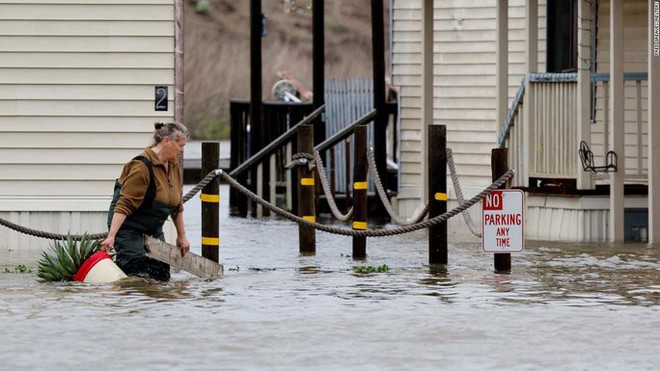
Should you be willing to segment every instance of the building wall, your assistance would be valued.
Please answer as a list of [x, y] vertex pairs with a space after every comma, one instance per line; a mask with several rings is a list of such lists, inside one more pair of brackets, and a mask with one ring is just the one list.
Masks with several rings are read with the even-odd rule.
[[[0, 0], [0, 216], [20, 224], [59, 233], [103, 232], [106, 228], [105, 217], [114, 182], [123, 164], [149, 145], [154, 121], [172, 121], [174, 105], [170, 98], [168, 112], [154, 112], [154, 86], [159, 85], [169, 86], [169, 96], [173, 99], [174, 67], [174, 0], [32, 0], [28, 2]], [[44, 245], [0, 226], [0, 249], [38, 248]]]
[[[434, 1], [434, 124], [447, 124], [447, 146], [452, 148], [461, 185], [466, 198], [476, 194], [491, 183], [490, 152], [496, 145], [498, 132], [502, 123], [496, 116], [496, 1]], [[422, 165], [422, 138], [426, 126], [421, 121], [421, 12], [422, 0], [393, 0], [393, 38], [392, 49], [393, 71], [393, 82], [400, 87], [401, 122], [399, 209], [401, 214], [410, 215], [422, 200], [420, 183], [425, 181]], [[509, 7], [509, 94], [511, 101], [525, 73], [525, 0], [510, 0]], [[538, 39], [539, 55], [539, 71], [545, 71], [545, 1], [539, 1]], [[453, 192], [450, 188], [450, 198], [455, 198]]]

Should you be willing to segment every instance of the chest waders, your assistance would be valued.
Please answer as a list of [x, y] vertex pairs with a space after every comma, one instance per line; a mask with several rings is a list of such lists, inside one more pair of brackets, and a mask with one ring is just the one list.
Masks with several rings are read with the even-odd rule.
[[[167, 219], [177, 207], [168, 205], [155, 201], [156, 187], [152, 163], [145, 156], [137, 156], [132, 160], [138, 160], [146, 164], [149, 170], [149, 185], [141, 206], [125, 219], [115, 238], [116, 264], [128, 275], [133, 275], [165, 281], [170, 279], [170, 265], [144, 256], [146, 252], [143, 235], [145, 234], [164, 241], [162, 227]], [[121, 185], [117, 179], [115, 184], [113, 196], [108, 215], [108, 229], [110, 227], [115, 208], [120, 196]]]

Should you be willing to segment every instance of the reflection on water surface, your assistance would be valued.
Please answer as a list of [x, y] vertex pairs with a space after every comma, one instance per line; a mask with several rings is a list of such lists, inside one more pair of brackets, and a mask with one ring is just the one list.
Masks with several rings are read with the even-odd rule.
[[[492, 256], [482, 252], [478, 242], [451, 245], [448, 267], [427, 267], [427, 243], [419, 234], [367, 240], [368, 259], [356, 262], [350, 258], [351, 238], [318, 233], [316, 256], [299, 256], [296, 227], [288, 222], [233, 219], [221, 210], [221, 259], [225, 266], [225, 278], [210, 283], [181, 272], [174, 272], [172, 282], [163, 283], [131, 278], [109, 285], [88, 285], [76, 283], [39, 283], [34, 274], [0, 273], [0, 325], [3, 335], [0, 369], [65, 369], [69, 370], [164, 369], [283, 370], [302, 369], [508, 369], [655, 369], [660, 362], [660, 257], [658, 248], [631, 244], [580, 244], [528, 242], [525, 253], [512, 255], [512, 274], [493, 274]], [[190, 200], [186, 210], [190, 241], [199, 241], [199, 205]], [[352, 267], [385, 265], [391, 269], [382, 273], [356, 273]], [[0, 262], [15, 262], [13, 257], [0, 256]], [[0, 271], [12, 266], [0, 263]]]

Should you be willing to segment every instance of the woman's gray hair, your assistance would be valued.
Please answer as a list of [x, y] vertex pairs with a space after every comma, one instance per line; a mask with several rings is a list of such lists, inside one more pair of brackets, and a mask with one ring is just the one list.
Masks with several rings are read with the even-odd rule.
[[170, 138], [170, 140], [177, 141], [183, 138], [189, 139], [189, 133], [187, 128], [183, 124], [175, 122], [166, 123], [160, 122], [155, 122], [154, 125], [153, 141], [152, 146], [158, 145], [162, 140], [166, 137]]

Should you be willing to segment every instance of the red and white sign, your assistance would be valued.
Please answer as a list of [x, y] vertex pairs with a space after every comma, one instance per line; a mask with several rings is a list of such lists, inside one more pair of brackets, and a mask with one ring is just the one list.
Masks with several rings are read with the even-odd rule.
[[523, 251], [524, 245], [524, 192], [520, 190], [494, 190], [482, 200], [482, 246], [484, 251], [498, 253], [519, 252]]

